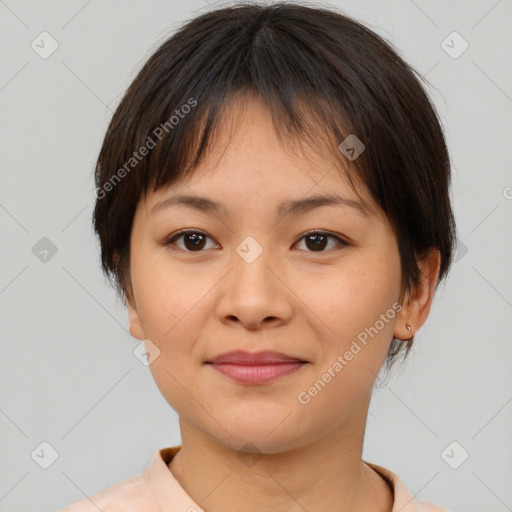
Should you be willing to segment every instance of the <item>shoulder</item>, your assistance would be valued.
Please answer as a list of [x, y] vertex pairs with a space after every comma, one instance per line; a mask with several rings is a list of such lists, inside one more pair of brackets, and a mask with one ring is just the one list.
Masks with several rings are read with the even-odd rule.
[[142, 510], [146, 512], [151, 512], [158, 509], [150, 489], [141, 475], [115, 484], [98, 493], [89, 496], [68, 505], [58, 512], [98, 512], [99, 509], [103, 512], [119, 512], [121, 506], [127, 512], [131, 510], [135, 511]]
[[188, 504], [194, 504], [171, 474], [166, 463], [170, 462], [181, 446], [162, 448], [154, 453], [150, 463], [140, 475], [115, 484], [98, 493], [86, 497], [67, 506], [59, 511], [60, 512], [101, 512], [161, 512], [160, 502], [163, 498], [167, 503]]
[[417, 501], [409, 489], [401, 479], [392, 471], [379, 465], [364, 461], [368, 465], [384, 478], [388, 483], [393, 491], [394, 497], [394, 502], [392, 512], [451, 512], [434, 504], [421, 501]]
[[451, 512], [446, 509], [445, 509], [433, 504], [420, 501], [422, 502], [416, 502], [416, 511], [419, 512]]

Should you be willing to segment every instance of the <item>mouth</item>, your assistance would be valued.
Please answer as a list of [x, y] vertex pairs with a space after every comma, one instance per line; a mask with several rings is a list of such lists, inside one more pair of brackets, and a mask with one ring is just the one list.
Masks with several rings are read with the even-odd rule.
[[237, 382], [250, 385], [264, 384], [278, 379], [293, 373], [309, 363], [309, 362], [303, 359], [273, 351], [269, 351], [254, 353], [243, 351], [232, 351], [234, 352], [225, 353], [205, 362], [217, 371]]

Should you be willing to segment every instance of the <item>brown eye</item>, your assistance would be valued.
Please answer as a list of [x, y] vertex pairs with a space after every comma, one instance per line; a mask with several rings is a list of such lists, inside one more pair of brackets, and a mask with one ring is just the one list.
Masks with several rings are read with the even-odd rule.
[[[187, 230], [178, 233], [164, 243], [167, 245], [175, 245], [182, 250], [188, 252], [201, 252], [207, 244], [207, 240], [212, 240], [208, 235], [196, 230]], [[317, 231], [308, 233], [299, 240], [304, 240], [308, 252], [327, 252], [326, 249], [329, 245], [329, 239], [336, 240], [341, 247], [349, 245], [349, 244], [333, 234]], [[182, 238], [182, 243], [176, 243]]]
[[[191, 230], [183, 231], [177, 234], [167, 241], [166, 245], [174, 244], [181, 249], [188, 252], [201, 252], [206, 244], [206, 240], [211, 238], [199, 231]], [[183, 246], [180, 247], [180, 245], [174, 242], [179, 239], [183, 239]]]
[[329, 239], [334, 239], [338, 241], [340, 245], [344, 246], [349, 245], [338, 237], [329, 233], [317, 231], [315, 232], [311, 232], [303, 236], [300, 240], [305, 240], [305, 244], [308, 249], [312, 252], [326, 252], [324, 249], [327, 247]]

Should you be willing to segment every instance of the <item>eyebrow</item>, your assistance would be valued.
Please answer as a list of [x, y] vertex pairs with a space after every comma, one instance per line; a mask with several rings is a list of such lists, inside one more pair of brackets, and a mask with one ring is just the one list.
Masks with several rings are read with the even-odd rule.
[[[308, 212], [316, 208], [324, 206], [330, 206], [349, 207], [355, 210], [359, 213], [367, 217], [373, 215], [368, 207], [361, 202], [335, 194], [328, 195], [316, 195], [299, 199], [286, 201], [279, 204], [276, 211], [277, 216], [293, 215], [297, 216]], [[150, 215], [172, 206], [181, 205], [203, 212], [217, 214], [220, 212], [227, 214], [225, 207], [220, 203], [205, 197], [193, 195], [177, 195], [156, 203], [151, 209]]]

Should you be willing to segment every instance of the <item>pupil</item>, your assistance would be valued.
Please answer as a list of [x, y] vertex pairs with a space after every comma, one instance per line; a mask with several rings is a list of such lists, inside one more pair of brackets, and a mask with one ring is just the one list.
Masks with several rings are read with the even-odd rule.
[[[313, 248], [319, 249], [318, 248], [322, 249], [325, 248], [326, 244], [326, 238], [324, 235], [320, 234], [313, 234], [307, 236], [307, 240], [312, 241], [313, 241]], [[320, 241], [319, 240], [320, 238], [324, 240]]]
[[187, 241], [191, 241], [192, 239], [192, 247], [195, 248], [201, 248], [204, 244], [204, 239], [202, 235], [193, 233], [191, 234], [186, 235], [185, 240], [185, 245], [189, 248], [187, 244]]

